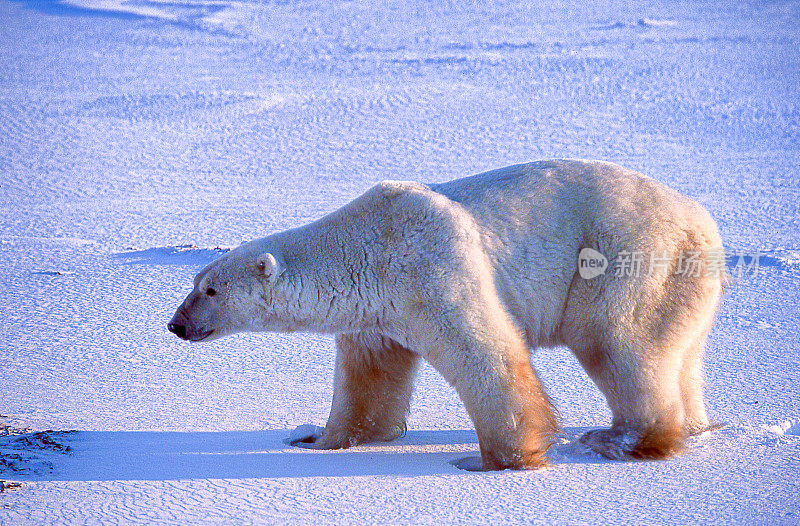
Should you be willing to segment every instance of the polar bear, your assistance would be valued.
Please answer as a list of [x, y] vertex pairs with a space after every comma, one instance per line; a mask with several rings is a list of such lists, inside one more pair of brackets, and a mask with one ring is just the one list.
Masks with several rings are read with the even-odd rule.
[[[558, 427], [556, 412], [531, 365], [530, 352], [538, 347], [568, 346], [606, 398], [613, 415], [612, 428], [587, 432], [581, 440], [600, 454], [617, 459], [661, 459], [678, 452], [686, 436], [709, 428], [702, 392], [701, 357], [722, 289], [723, 278], [713, 256], [723, 249], [715, 222], [699, 204], [642, 174], [602, 161], [554, 160], [512, 166], [441, 184], [384, 181], [342, 208], [313, 223], [245, 244], [212, 262], [195, 277], [194, 288], [169, 322], [168, 330], [191, 342], [207, 341], [238, 331], [311, 331], [336, 334], [335, 386], [330, 416], [323, 433], [300, 445], [322, 449], [345, 448], [366, 442], [390, 440], [404, 433], [415, 371], [421, 358], [427, 361], [455, 387], [474, 424], [480, 447], [480, 463], [460, 467], [490, 470], [546, 466], [546, 452]], [[586, 250], [608, 261], [587, 276], [580, 267]]]

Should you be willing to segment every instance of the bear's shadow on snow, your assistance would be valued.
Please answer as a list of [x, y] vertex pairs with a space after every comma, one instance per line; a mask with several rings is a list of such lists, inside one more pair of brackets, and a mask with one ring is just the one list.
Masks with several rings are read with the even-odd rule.
[[23, 5], [27, 8], [48, 15], [82, 17], [95, 17], [112, 18], [128, 20], [146, 19], [147, 17], [134, 13], [122, 11], [117, 11], [109, 9], [101, 9], [86, 7], [64, 3], [60, 0], [16, 0], [16, 2]]
[[203, 23], [204, 19], [230, 7], [230, 2], [221, 1], [215, 2], [199, 2], [182, 4], [175, 2], [161, 2], [150, 0], [138, 0], [134, 2], [107, 2], [96, 7], [69, 3], [64, 0], [13, 0], [26, 8], [47, 15], [69, 17], [115, 19], [125, 21], [143, 21], [153, 24], [164, 24], [184, 29], [215, 34], [235, 39], [238, 36], [220, 28], [213, 28]]
[[130, 250], [114, 254], [110, 257], [121, 261], [125, 265], [181, 265], [204, 266], [230, 250], [229, 248], [218, 247], [210, 248], [191, 245], [178, 245], [180, 246], [156, 247], [140, 250]]
[[[479, 455], [476, 436], [473, 430], [443, 430], [411, 431], [403, 438], [387, 443], [368, 444], [345, 450], [319, 451], [292, 447], [284, 443], [291, 430], [268, 430], [264, 431], [202, 432], [110, 432], [80, 431], [68, 434], [69, 453], [49, 456], [53, 468], [51, 473], [21, 478], [34, 480], [87, 481], [132, 480], [155, 481], [199, 479], [287, 478], [304, 477], [343, 477], [373, 475], [416, 476], [447, 474], [475, 475], [450, 465], [451, 461]], [[572, 451], [575, 442], [550, 449], [554, 464], [608, 462], [593, 455], [580, 454]], [[566, 429], [567, 434], [576, 436], [585, 429]]]

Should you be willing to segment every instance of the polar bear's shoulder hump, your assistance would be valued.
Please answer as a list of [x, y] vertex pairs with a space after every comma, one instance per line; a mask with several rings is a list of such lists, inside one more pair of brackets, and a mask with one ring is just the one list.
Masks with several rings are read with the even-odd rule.
[[392, 210], [420, 211], [424, 209], [439, 208], [443, 206], [447, 207], [452, 205], [449, 199], [422, 183], [407, 181], [384, 180], [378, 183], [365, 193], [361, 198], [371, 205]]

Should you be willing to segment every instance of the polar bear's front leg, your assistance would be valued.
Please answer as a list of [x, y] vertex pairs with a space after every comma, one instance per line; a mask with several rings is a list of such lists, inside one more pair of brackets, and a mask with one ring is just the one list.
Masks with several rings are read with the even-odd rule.
[[530, 363], [529, 351], [514, 327], [495, 319], [496, 325], [484, 325], [478, 334], [468, 331], [458, 334], [441, 335], [435, 347], [430, 347], [425, 356], [457, 390], [475, 426], [481, 453], [480, 463], [465, 458], [455, 463], [457, 467], [469, 470], [535, 469], [549, 465], [550, 461], [545, 455], [558, 428], [555, 410]]
[[418, 356], [392, 340], [373, 333], [338, 335], [336, 339], [337, 351], [334, 392], [330, 416], [322, 437], [309, 437], [305, 442], [315, 449], [338, 449], [351, 447], [362, 443], [378, 441], [388, 441], [403, 435], [406, 429], [406, 422], [415, 374], [419, 360]]

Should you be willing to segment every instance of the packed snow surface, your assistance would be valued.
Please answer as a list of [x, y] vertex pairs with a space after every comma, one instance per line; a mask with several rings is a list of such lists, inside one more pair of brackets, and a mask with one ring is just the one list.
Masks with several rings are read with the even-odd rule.
[[[800, 245], [800, 4], [790, 0], [751, 2], [425, 2], [194, 0], [0, 0], [0, 388], [0, 524], [75, 522], [264, 523], [723, 523], [800, 524], [800, 349], [798, 345]], [[564, 432], [550, 452], [554, 466], [541, 471], [472, 473], [456, 469], [450, 461], [479, 453], [472, 425], [453, 390], [427, 366], [419, 377], [406, 437], [393, 442], [322, 452], [290, 447], [286, 438], [320, 431], [331, 402], [334, 353], [331, 337], [313, 335], [243, 334], [190, 346], [166, 332], [166, 323], [200, 267], [241, 242], [308, 222], [343, 205], [382, 178], [439, 182], [506, 165], [552, 157], [600, 158], [644, 172], [703, 203], [717, 220], [729, 251], [759, 254], [759, 263], [729, 286], [707, 352], [707, 398], [710, 416], [725, 427], [691, 439], [686, 454], [665, 462], [619, 463], [604, 460], [582, 449], [576, 439], [584, 430], [609, 425], [607, 405], [567, 349], [540, 351], [532, 360], [561, 411]]]

